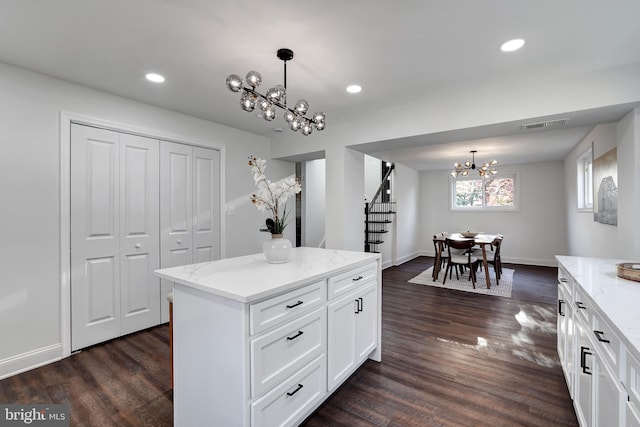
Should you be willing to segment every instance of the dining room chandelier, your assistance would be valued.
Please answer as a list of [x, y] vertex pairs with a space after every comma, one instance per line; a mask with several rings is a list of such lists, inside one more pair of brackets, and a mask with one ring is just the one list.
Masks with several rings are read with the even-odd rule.
[[282, 48], [277, 51], [277, 57], [284, 62], [284, 84], [275, 86], [267, 90], [264, 95], [255, 90], [262, 83], [262, 75], [256, 71], [249, 71], [243, 81], [240, 76], [233, 74], [229, 75], [226, 80], [226, 87], [233, 92], [241, 92], [240, 104], [242, 109], [247, 112], [252, 112], [257, 109], [262, 113], [258, 114], [267, 121], [272, 121], [277, 117], [276, 106], [284, 111], [284, 118], [293, 132], [299, 131], [306, 136], [310, 135], [314, 128], [319, 131], [325, 129], [325, 114], [321, 112], [315, 112], [308, 118], [309, 103], [304, 99], [298, 99], [292, 108], [287, 106], [286, 97], [287, 80], [286, 63], [294, 57], [293, 50]]
[[481, 177], [486, 178], [496, 175], [498, 172], [495, 167], [498, 163], [497, 160], [492, 160], [481, 165], [482, 166], [477, 167], [475, 163], [475, 153], [477, 153], [477, 150], [471, 150], [470, 152], [472, 155], [472, 161], [467, 161], [462, 164], [457, 162], [454, 164], [454, 168], [450, 173], [453, 178], [460, 176], [466, 177], [471, 170], [476, 170]]

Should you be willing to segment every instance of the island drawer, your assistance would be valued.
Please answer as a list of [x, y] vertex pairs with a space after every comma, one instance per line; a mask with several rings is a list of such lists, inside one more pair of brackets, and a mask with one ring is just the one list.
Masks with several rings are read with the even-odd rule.
[[624, 372], [621, 372], [621, 356], [625, 350], [621, 341], [609, 323], [597, 309], [592, 314], [594, 341], [598, 347], [599, 353], [604, 360], [612, 367], [617, 377], [621, 380], [624, 376]]
[[325, 356], [323, 355], [313, 361], [290, 378], [251, 404], [251, 427], [289, 426], [295, 420], [299, 419], [304, 413], [321, 399], [326, 390], [326, 365]]
[[250, 334], [255, 335], [281, 323], [285, 322], [318, 306], [326, 300], [326, 281], [322, 280], [312, 284], [254, 304], [250, 305]]
[[254, 399], [294, 373], [315, 358], [326, 351], [326, 309], [322, 307], [251, 341], [250, 345], [251, 351], [251, 394]]
[[327, 298], [330, 300], [345, 294], [365, 283], [371, 280], [375, 280], [377, 277], [377, 264], [374, 263], [328, 278], [328, 293]]
[[584, 325], [589, 328], [591, 324], [591, 314], [592, 308], [588, 298], [580, 286], [575, 286], [574, 293], [574, 303], [576, 312], [576, 316], [583, 321]]

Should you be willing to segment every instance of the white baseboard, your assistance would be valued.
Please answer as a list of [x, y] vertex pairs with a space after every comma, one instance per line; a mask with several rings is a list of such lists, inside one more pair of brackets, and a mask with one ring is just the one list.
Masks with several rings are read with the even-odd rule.
[[413, 259], [416, 258], [421, 255], [418, 251], [415, 252], [396, 259], [394, 263], [395, 266], [400, 265]]
[[60, 343], [41, 348], [4, 359], [0, 361], [0, 380], [47, 364], [57, 361], [62, 359], [62, 345]]

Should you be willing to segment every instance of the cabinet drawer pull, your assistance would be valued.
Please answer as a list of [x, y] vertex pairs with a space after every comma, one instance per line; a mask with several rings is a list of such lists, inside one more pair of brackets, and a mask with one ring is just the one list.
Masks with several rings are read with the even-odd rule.
[[605, 332], [601, 331], [594, 330], [593, 332], [599, 341], [605, 343], [610, 343], [610, 341], [609, 340], [604, 338], [604, 333]]
[[577, 308], [585, 310], [588, 308], [581, 302], [577, 301], [576, 304]]
[[297, 388], [291, 392], [286, 392], [287, 396], [292, 396], [302, 389], [303, 387], [303, 385], [302, 384], [298, 384]]
[[568, 280], [565, 278], [561, 278], [560, 280], [561, 282], [566, 283]]
[[352, 281], [358, 281], [364, 278], [362, 277], [364, 276], [359, 276], [356, 278], [352, 278]]
[[300, 305], [303, 304], [303, 301], [298, 300], [297, 303], [296, 303], [292, 305], [286, 305], [286, 308], [290, 309]]
[[302, 335], [303, 333], [303, 331], [297, 331], [299, 332], [295, 335], [291, 337], [287, 337], [287, 340], [293, 340]]
[[562, 310], [562, 304], [566, 302], [565, 301], [561, 299], [559, 300], [558, 301], [558, 314], [562, 316], [565, 316], [565, 314]]
[[591, 376], [592, 372], [588, 370], [589, 368], [586, 364], [586, 356], [588, 355], [592, 355], [592, 353], [588, 351], [590, 349], [587, 347], [581, 346], [580, 367], [582, 368], [582, 372]]

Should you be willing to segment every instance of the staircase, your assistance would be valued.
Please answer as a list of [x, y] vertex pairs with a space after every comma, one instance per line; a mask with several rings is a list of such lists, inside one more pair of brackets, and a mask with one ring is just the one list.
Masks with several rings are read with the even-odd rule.
[[384, 235], [389, 232], [388, 227], [393, 221], [392, 219], [396, 212], [396, 202], [391, 198], [391, 194], [386, 191], [390, 188], [388, 178], [396, 166], [392, 163], [386, 170], [381, 183], [374, 196], [370, 202], [365, 203], [365, 225], [364, 252], [379, 252], [379, 245], [384, 244]]

